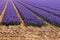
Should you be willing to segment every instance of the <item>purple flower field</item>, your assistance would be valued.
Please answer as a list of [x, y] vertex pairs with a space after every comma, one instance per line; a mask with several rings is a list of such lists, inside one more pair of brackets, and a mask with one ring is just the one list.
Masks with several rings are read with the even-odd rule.
[[[5, 10], [4, 15], [2, 18], [1, 23], [1, 24], [6, 25], [20, 25], [22, 22], [23, 19], [24, 24], [28, 26], [41, 26], [49, 24], [56, 26], [59, 26], [60, 28], [60, 0], [0, 0], [0, 15], [1, 15], [4, 13], [2, 13], [4, 9], [6, 4], [7, 4], [7, 6]], [[17, 10], [17, 11], [16, 12], [16, 10]], [[19, 15], [18, 16], [18, 14], [19, 14]]]

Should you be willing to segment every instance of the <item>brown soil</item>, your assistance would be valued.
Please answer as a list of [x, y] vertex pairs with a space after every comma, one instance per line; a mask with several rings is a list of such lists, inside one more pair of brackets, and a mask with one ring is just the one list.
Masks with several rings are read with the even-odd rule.
[[[2, 26], [1, 24], [0, 29], [0, 40], [60, 40], [60, 28], [54, 27], [49, 26], [48, 28], [47, 26], [41, 27], [32, 27], [34, 26], [24, 27], [22, 26], [21, 28], [20, 25], [16, 26], [17, 25], [11, 26]], [[23, 29], [24, 28], [26, 29]]]

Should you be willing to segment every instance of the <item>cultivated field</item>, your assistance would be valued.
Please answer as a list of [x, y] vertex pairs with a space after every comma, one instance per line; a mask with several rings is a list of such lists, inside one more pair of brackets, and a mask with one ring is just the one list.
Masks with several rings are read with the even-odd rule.
[[59, 3], [60, 5], [60, 0], [0, 0], [0, 40], [60, 40], [60, 6]]

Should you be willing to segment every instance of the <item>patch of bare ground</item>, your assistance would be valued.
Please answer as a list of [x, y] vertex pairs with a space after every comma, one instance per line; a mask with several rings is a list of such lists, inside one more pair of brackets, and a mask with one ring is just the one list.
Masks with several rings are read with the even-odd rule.
[[[14, 26], [9, 26], [9, 28], [7, 28], [8, 26], [4, 26], [2, 25], [0, 26], [0, 40], [60, 40], [60, 28], [57, 28], [53, 26], [53, 27], [50, 27], [50, 26], [47, 27], [47, 26], [45, 26], [40, 28], [40, 27], [33, 27], [33, 26], [26, 27], [26, 29], [25, 30], [23, 30], [23, 27], [20, 27], [20, 25], [17, 26], [15, 25]], [[53, 27], [54, 27], [54, 28]]]

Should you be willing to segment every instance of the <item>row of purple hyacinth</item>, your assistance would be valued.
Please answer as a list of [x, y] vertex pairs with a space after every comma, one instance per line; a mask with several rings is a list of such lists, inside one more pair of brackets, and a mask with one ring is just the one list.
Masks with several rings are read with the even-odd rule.
[[[40, 17], [42, 17], [42, 19], [44, 19], [46, 21], [57, 26], [60, 26], [60, 12], [58, 11], [59, 10], [57, 6], [55, 11], [55, 8], [51, 9], [53, 6], [51, 7], [48, 6], [50, 8], [47, 8], [47, 7], [42, 7], [42, 6], [37, 5], [37, 3], [35, 4], [32, 3], [32, 2], [29, 1], [26, 1], [25, 2], [20, 0], [17, 0], [17, 1], [19, 4], [21, 4], [32, 12]], [[56, 5], [53, 5], [56, 6]], [[32, 0], [31, 0], [32, 1]], [[46, 5], [46, 4], [45, 5]], [[58, 9], [58, 10], [57, 9]]]

